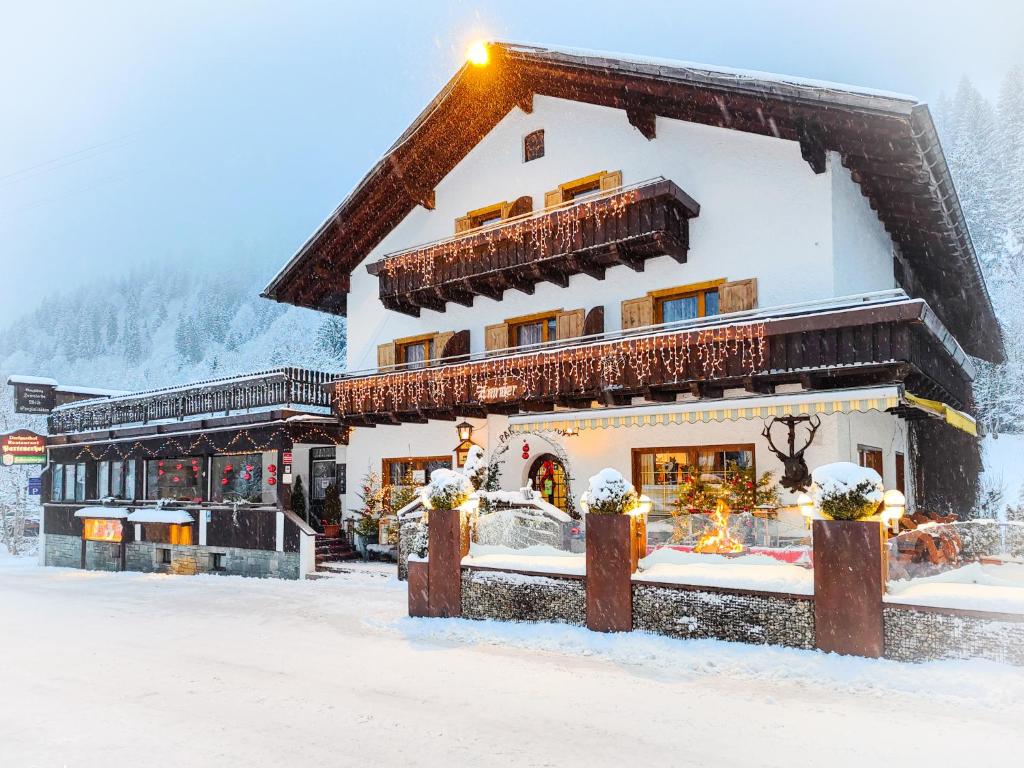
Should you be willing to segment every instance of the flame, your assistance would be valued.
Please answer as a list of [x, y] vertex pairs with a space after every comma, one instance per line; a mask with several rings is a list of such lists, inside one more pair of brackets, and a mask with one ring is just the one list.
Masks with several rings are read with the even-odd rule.
[[715, 509], [711, 516], [711, 521], [713, 525], [713, 530], [703, 533], [693, 549], [698, 553], [719, 554], [737, 553], [744, 550], [743, 544], [731, 536], [728, 527], [728, 523], [731, 511], [723, 499], [718, 499]]

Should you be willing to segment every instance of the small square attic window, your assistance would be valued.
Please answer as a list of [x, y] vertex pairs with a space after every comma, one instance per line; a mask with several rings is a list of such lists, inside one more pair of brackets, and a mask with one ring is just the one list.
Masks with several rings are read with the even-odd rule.
[[545, 153], [544, 136], [544, 130], [540, 129], [527, 134], [524, 138], [524, 162], [528, 162], [543, 157]]

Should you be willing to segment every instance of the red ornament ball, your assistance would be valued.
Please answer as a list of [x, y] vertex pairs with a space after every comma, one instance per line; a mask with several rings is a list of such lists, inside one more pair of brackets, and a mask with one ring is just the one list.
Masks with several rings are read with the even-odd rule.
[[276, 473], [277, 469], [276, 464], [271, 464], [269, 465], [268, 465], [267, 469], [269, 473]]
[[227, 464], [224, 469], [225, 473], [228, 472], [233, 471], [233, 465], [231, 464]]
[[247, 481], [252, 479], [251, 478], [251, 474], [248, 472], [242, 474], [243, 479]]
[[230, 481], [226, 478], [222, 478], [221, 483], [222, 486], [226, 486], [229, 482]]
[[173, 482], [176, 483], [180, 482], [180, 477], [178, 476], [173, 476], [172, 479]]
[[176, 471], [177, 470], [181, 470], [182, 469], [182, 465], [181, 463], [177, 463], [175, 466]]
[[246, 464], [245, 467], [246, 471], [251, 472], [253, 471], [254, 466], [251, 464]]
[[522, 458], [524, 459], [528, 459], [529, 457], [529, 453], [524, 451], [522, 454]]
[[163, 469], [159, 469], [161, 470], [158, 470], [158, 475], [162, 476], [163, 474], [164, 476], [165, 472]]
[[269, 477], [267, 481], [269, 485], [273, 486], [274, 485], [275, 485], [277, 481], [275, 477]]

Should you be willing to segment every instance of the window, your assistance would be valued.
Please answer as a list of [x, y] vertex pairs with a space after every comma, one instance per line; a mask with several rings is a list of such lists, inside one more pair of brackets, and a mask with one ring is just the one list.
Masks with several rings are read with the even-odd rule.
[[434, 340], [435, 334], [430, 334], [401, 340], [396, 341], [397, 362], [409, 369], [416, 369], [426, 367], [435, 356]]
[[552, 312], [512, 319], [508, 321], [510, 346], [519, 347], [543, 343], [557, 338], [557, 312]]
[[900, 452], [895, 452], [895, 476], [896, 488], [902, 493], [906, 494], [905, 469], [905, 458], [904, 454]]
[[638, 493], [645, 493], [654, 503], [648, 522], [649, 538], [652, 542], [668, 541], [673, 532], [671, 514], [676, 505], [681, 486], [696, 479], [713, 486], [719, 485], [743, 476], [753, 479], [756, 475], [753, 444], [652, 448], [633, 449], [633, 481]]
[[192, 524], [179, 524], [145, 523], [143, 527], [143, 540], [149, 542], [178, 545], [189, 545], [193, 543]]
[[63, 480], [64, 478], [63, 465], [58, 464], [54, 464], [51, 470], [51, 478], [50, 501], [57, 501], [61, 500], [63, 495]]
[[725, 280], [718, 280], [694, 285], [654, 292], [655, 323], [668, 323], [715, 315], [719, 313], [719, 295], [718, 286]]
[[167, 548], [157, 548], [158, 563], [164, 565], [170, 565], [172, 561], [171, 550]]
[[229, 502], [242, 501], [258, 503], [263, 501], [264, 453], [225, 455], [214, 456], [211, 463], [212, 481], [210, 499], [216, 502]]
[[210, 571], [222, 571], [226, 570], [224, 563], [224, 553], [209, 553], [210, 563]]
[[205, 484], [206, 474], [202, 467], [203, 461], [200, 457], [185, 457], [153, 460], [146, 461], [146, 499], [161, 499], [166, 498], [184, 501], [202, 501], [204, 497], [203, 487]]
[[433, 456], [429, 457], [389, 458], [383, 459], [383, 482], [388, 485], [401, 486], [409, 483], [421, 485], [429, 481], [430, 475], [435, 469], [452, 467], [452, 461], [450, 456]]
[[858, 462], [860, 466], [873, 469], [882, 477], [883, 476], [883, 453], [881, 449], [860, 445], [858, 448]]
[[563, 202], [578, 200], [597, 195], [601, 190], [601, 178], [603, 174], [599, 173], [569, 183], [565, 185], [561, 185], [562, 197]]
[[529, 162], [543, 157], [545, 153], [544, 134], [544, 129], [539, 129], [527, 134], [524, 138], [523, 145], [523, 150], [524, 162]]
[[74, 500], [81, 501], [86, 499], [86, 471], [87, 467], [86, 463], [82, 462], [75, 465]]
[[98, 462], [96, 480], [96, 496], [101, 499], [107, 497], [130, 500], [134, 498], [135, 490], [135, 482], [134, 461], [115, 460]]

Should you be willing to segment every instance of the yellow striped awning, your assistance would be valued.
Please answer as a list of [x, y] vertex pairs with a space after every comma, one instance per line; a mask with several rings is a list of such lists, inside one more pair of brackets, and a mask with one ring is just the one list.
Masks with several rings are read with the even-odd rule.
[[903, 395], [907, 403], [938, 417], [942, 418], [952, 426], [974, 436], [978, 436], [977, 421], [968, 414], [953, 408], [939, 401], [926, 399], [907, 392]]
[[526, 414], [509, 417], [510, 431], [518, 433], [533, 433], [549, 431], [583, 430], [705, 423], [768, 418], [795, 415], [827, 415], [852, 412], [883, 411], [900, 406], [901, 392], [898, 386], [879, 387], [746, 397], [714, 401], [679, 402], [666, 404], [592, 409], [543, 414]]

